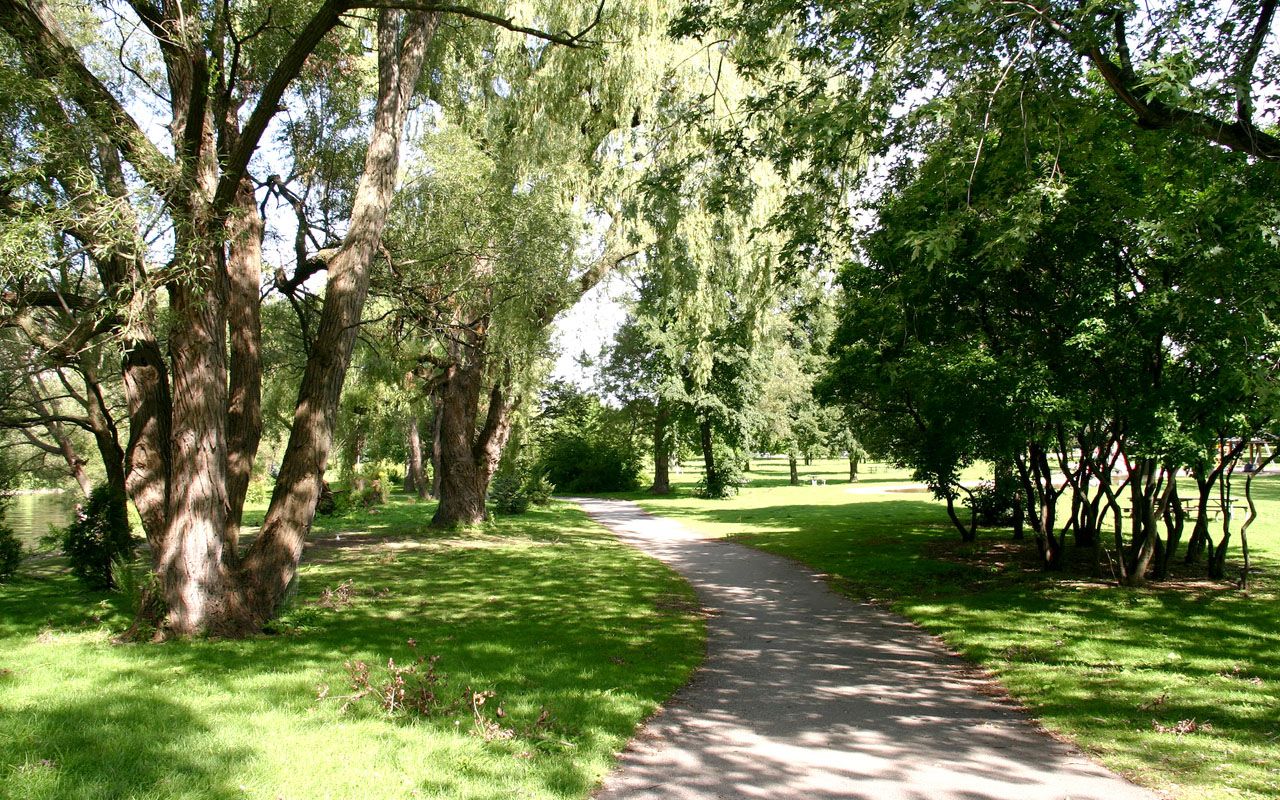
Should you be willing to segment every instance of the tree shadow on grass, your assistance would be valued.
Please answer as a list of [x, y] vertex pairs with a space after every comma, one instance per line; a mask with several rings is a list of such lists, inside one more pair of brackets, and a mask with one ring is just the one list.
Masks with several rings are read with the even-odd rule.
[[[307, 553], [298, 595], [278, 634], [242, 641], [174, 641], [161, 646], [68, 642], [68, 658], [79, 658], [77, 647], [110, 648], [111, 681], [100, 681], [96, 699], [67, 710], [32, 711], [25, 725], [52, 734], [78, 715], [89, 715], [91, 735], [132, 741], [155, 727], [177, 731], [185, 726], [175, 702], [151, 704], [151, 694], [135, 689], [162, 676], [173, 697], [196, 694], [218, 706], [218, 728], [261, 713], [264, 707], [296, 721], [303, 737], [315, 726], [350, 723], [366, 737], [369, 724], [389, 726], [386, 748], [415, 748], [394, 731], [408, 725], [433, 730], [452, 752], [496, 752], [491, 761], [522, 765], [546, 791], [583, 796], [597, 778], [601, 761], [623, 744], [637, 722], [679, 686], [701, 656], [701, 620], [688, 610], [675, 613], [655, 606], [672, 595], [686, 601], [687, 587], [662, 567], [615, 542], [574, 510], [557, 507], [467, 531], [439, 533], [416, 524], [419, 515], [398, 512], [374, 518], [392, 517], [405, 535], [321, 533], [326, 544]], [[439, 655], [443, 700], [456, 708], [440, 718], [387, 717], [373, 700], [340, 714], [341, 700], [317, 698], [317, 686], [328, 683], [335, 697], [351, 693], [344, 661], [364, 660], [381, 680], [389, 657], [404, 665], [414, 659], [406, 640], [413, 638], [422, 655]], [[23, 619], [4, 634], [24, 646], [22, 669], [41, 657], [33, 640], [47, 623], [60, 632], [80, 633], [85, 597], [70, 597], [47, 609], [38, 605], [75, 585], [66, 576], [48, 576], [23, 590]], [[456, 702], [466, 689], [495, 692], [515, 739], [490, 741], [468, 734], [473, 722], [470, 709]], [[433, 786], [511, 780], [511, 774], [475, 777], [433, 766]], [[350, 582], [350, 601], [322, 603], [323, 592]], [[144, 771], [137, 782], [122, 776], [118, 785], [141, 791], [159, 780]], [[155, 714], [130, 717], [126, 710], [136, 704], [156, 706]], [[45, 747], [33, 745], [22, 751], [38, 762]], [[488, 775], [489, 761], [478, 757], [473, 768]], [[200, 797], [220, 797], [216, 784]], [[109, 748], [99, 753], [108, 762], [114, 752]], [[510, 794], [528, 793], [528, 782]], [[544, 709], [550, 719], [535, 726]]]
[[[1177, 585], [1126, 589], [1089, 576], [1089, 551], [1072, 549], [1074, 572], [1051, 574], [1036, 571], [1032, 541], [1012, 547], [1006, 530], [982, 531], [976, 544], [960, 544], [938, 505], [902, 499], [829, 505], [779, 504], [754, 508], [672, 505], [660, 513], [740, 531], [732, 539], [797, 560], [825, 574], [834, 588], [853, 597], [886, 599], [967, 656], [999, 672], [1007, 684], [1043, 718], [1066, 730], [1085, 733], [1129, 765], [1170, 765], [1187, 785], [1216, 785], [1222, 776], [1210, 762], [1231, 762], [1235, 787], [1267, 797], [1276, 790], [1275, 774], [1258, 765], [1275, 764], [1277, 682], [1280, 676], [1280, 619], [1272, 603], [1232, 589], [1222, 582], [1184, 581]], [[1261, 550], [1255, 553], [1255, 595], [1275, 592], [1275, 561]], [[1280, 480], [1254, 486], [1261, 499], [1280, 500]], [[1211, 723], [1209, 728], [1186, 735], [1171, 732], [1189, 723]]]
[[112, 679], [107, 678], [101, 691], [87, 697], [60, 697], [41, 705], [6, 710], [8, 735], [0, 737], [0, 758], [7, 767], [0, 796], [33, 800], [52, 797], [85, 800], [147, 796], [192, 800], [218, 800], [244, 797], [244, 792], [228, 782], [228, 776], [236, 773], [227, 764], [245, 764], [252, 752], [247, 748], [217, 745], [201, 717], [189, 708], [168, 698], [161, 690], [111, 687]]

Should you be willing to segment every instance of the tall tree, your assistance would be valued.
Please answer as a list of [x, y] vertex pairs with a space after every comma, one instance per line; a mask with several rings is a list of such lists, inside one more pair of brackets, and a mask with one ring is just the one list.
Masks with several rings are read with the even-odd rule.
[[[229, 4], [132, 2], [127, 11], [143, 31], [166, 87], [151, 87], [140, 70], [105, 79], [74, 38], [41, 0], [0, 1], [8, 86], [20, 86], [14, 102], [33, 135], [17, 143], [21, 159], [54, 177], [43, 185], [35, 176], [10, 191], [70, 223], [58, 227], [91, 251], [103, 294], [93, 304], [121, 341], [129, 422], [126, 483], [147, 534], [167, 608], [164, 629], [173, 634], [240, 634], [273, 617], [296, 570], [330, 446], [334, 414], [397, 174], [401, 140], [426, 50], [443, 13], [533, 33], [498, 12], [426, 3], [379, 10], [374, 33], [377, 47], [376, 88], [363, 168], [340, 244], [318, 259], [328, 271], [327, 286], [300, 388], [290, 438], [262, 533], [241, 559], [236, 542], [245, 487], [260, 437], [260, 335], [257, 318], [261, 222], [248, 169], [272, 120], [311, 57], [350, 11], [380, 4], [328, 0], [308, 9], [234, 8]], [[155, 142], [127, 99], [135, 88], [161, 102], [146, 113], [170, 118], [168, 142]], [[157, 268], [147, 241], [151, 221], [134, 210], [152, 211], [167, 229], [165, 264]], [[40, 305], [42, 297], [19, 291], [15, 306]], [[542, 34], [546, 39], [574, 43], [572, 35]], [[158, 327], [163, 292], [167, 330]], [[92, 26], [95, 19], [63, 20]]]

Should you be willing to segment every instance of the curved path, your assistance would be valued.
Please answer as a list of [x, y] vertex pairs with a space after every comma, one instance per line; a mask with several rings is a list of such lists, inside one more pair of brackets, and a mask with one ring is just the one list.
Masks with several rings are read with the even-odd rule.
[[579, 505], [623, 540], [667, 562], [693, 584], [708, 616], [708, 656], [691, 683], [641, 730], [597, 795], [600, 800], [723, 798], [917, 800], [1155, 800], [1153, 794], [1129, 784], [1043, 732], [985, 682], [972, 677], [930, 637], [899, 617], [833, 594], [819, 577], [787, 560], [729, 542], [702, 538], [672, 520], [651, 516], [629, 502], [579, 498]]

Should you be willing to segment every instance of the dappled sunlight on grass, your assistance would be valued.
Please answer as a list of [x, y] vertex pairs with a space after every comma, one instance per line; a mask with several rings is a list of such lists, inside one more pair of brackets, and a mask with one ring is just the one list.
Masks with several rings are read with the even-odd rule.
[[[636, 497], [648, 511], [676, 518], [704, 536], [726, 537], [803, 562], [825, 575], [832, 587], [851, 596], [884, 602], [941, 637], [948, 646], [994, 672], [1011, 693], [1048, 727], [1068, 735], [1109, 765], [1148, 785], [1184, 798], [1259, 798], [1280, 796], [1280, 495], [1280, 478], [1266, 477], [1254, 486], [1261, 516], [1249, 533], [1254, 567], [1249, 593], [1203, 577], [1203, 567], [1178, 567], [1170, 587], [1118, 588], [1095, 576], [1089, 552], [1073, 551], [1068, 573], [1047, 576], [1038, 569], [1031, 541], [1012, 543], [1009, 531], [983, 531], [976, 545], [961, 544], [942, 507], [927, 494], [875, 491], [850, 492], [850, 484], [750, 486], [730, 501], [703, 501], [683, 492], [673, 497]], [[1234, 537], [1227, 575], [1240, 575], [1239, 536]], [[770, 471], [786, 470], [786, 461], [762, 465]]]
[[[0, 672], [0, 798], [447, 797], [454, 798], [583, 797], [602, 776], [636, 725], [685, 680], [702, 655], [702, 621], [689, 611], [673, 611], [672, 596], [689, 605], [689, 587], [658, 563], [622, 546], [567, 504], [497, 521], [472, 531], [440, 533], [427, 529], [431, 506], [397, 502], [386, 508], [319, 520], [307, 550], [298, 595], [272, 635], [241, 641], [172, 642], [162, 645], [112, 645], [108, 633], [126, 620], [50, 565], [0, 590]], [[442, 712], [430, 718], [388, 717], [371, 701], [342, 712], [340, 697], [350, 693], [344, 661], [364, 660], [377, 672], [390, 660], [411, 663], [410, 637], [423, 655], [436, 655]], [[482, 736], [462, 695], [491, 690], [510, 738]], [[346, 600], [323, 602], [324, 596], [346, 583]], [[317, 699], [320, 686], [328, 686], [329, 699]]]

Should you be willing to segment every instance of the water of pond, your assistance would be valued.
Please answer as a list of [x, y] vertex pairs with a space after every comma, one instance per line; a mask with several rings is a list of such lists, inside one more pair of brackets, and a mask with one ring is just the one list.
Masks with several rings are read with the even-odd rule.
[[50, 525], [63, 526], [68, 522], [79, 496], [71, 492], [59, 492], [57, 493], [20, 494], [11, 498], [7, 509], [4, 514], [5, 524], [12, 528], [25, 546], [32, 547], [37, 545], [41, 537], [48, 533]]

